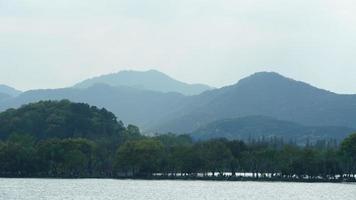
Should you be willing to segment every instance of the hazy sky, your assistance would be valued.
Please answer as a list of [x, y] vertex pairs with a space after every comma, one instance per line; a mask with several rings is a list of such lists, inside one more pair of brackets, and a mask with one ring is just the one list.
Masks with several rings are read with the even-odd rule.
[[308, 82], [319, 87], [342, 93], [356, 93], [356, 1], [350, 0], [174, 0], [0, 0], [0, 82], [22, 89], [65, 87], [92, 76], [128, 69], [143, 70], [154, 68], [168, 74], [173, 77], [189, 83], [198, 82], [205, 83], [218, 87], [237, 82], [240, 78], [258, 71], [275, 71], [292, 78]]

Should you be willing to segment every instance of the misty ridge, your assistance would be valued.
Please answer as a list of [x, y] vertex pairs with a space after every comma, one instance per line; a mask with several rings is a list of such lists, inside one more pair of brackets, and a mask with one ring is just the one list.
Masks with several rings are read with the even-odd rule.
[[259, 72], [240, 80], [236, 84], [220, 88], [215, 88], [202, 84], [188, 84], [174, 79], [156, 70], [147, 71], [122, 71], [117, 73], [99, 76], [82, 81], [72, 87], [58, 89], [34, 90], [22, 92], [5, 85], [0, 86], [0, 111], [4, 111], [10, 108], [17, 108], [25, 104], [45, 100], [58, 100], [67, 99], [74, 102], [82, 102], [99, 107], [103, 107], [112, 112], [125, 123], [138, 125], [144, 134], [151, 135], [171, 132], [178, 134], [191, 134], [193, 138], [202, 139], [218, 138], [223, 137], [231, 139], [247, 139], [253, 137], [279, 137], [297, 141], [304, 144], [306, 140], [312, 140], [333, 138], [339, 141], [356, 129], [354, 121], [356, 114], [356, 95], [344, 95], [317, 88], [305, 83], [294, 80], [273, 72]]

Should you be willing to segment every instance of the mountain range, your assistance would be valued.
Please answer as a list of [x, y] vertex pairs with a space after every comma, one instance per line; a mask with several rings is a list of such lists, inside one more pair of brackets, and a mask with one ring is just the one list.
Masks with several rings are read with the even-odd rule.
[[335, 139], [339, 141], [346, 137], [347, 135], [356, 130], [351, 128], [331, 126], [306, 126], [296, 123], [288, 121], [274, 119], [274, 118], [262, 116], [248, 116], [238, 118], [226, 119], [215, 121], [201, 127], [194, 131], [191, 135], [194, 138], [199, 140], [203, 139], [220, 138], [226, 138], [232, 140], [236, 139], [245, 140], [249, 140], [255, 138], [261, 139], [262, 138], [268, 139], [275, 138], [282, 138], [287, 141], [292, 141], [301, 144], [306, 143], [309, 139], [309, 143], [328, 138], [331, 139]]
[[5, 100], [7, 99], [11, 99], [9, 98], [17, 96], [22, 92], [11, 87], [6, 85], [0, 84], [0, 102]]
[[[174, 130], [178, 132], [187, 132], [193, 130], [207, 123], [221, 119], [233, 118], [254, 115], [259, 115], [272, 117], [276, 119], [285, 120], [311, 126], [342, 126], [356, 128], [355, 118], [356, 116], [356, 95], [345, 95], [333, 93], [325, 90], [319, 89], [308, 84], [290, 79], [273, 72], [260, 72], [243, 79], [236, 84], [219, 89], [208, 91], [188, 99], [189, 103], [175, 115], [174, 119], [167, 120], [159, 128], [159, 130]], [[184, 127], [179, 125], [184, 123]]]
[[118, 118], [126, 123], [138, 125], [144, 129], [151, 126], [151, 124], [157, 123], [163, 120], [164, 116], [176, 108], [187, 97], [178, 93], [164, 93], [127, 87], [124, 86], [114, 87], [104, 84], [96, 84], [86, 89], [70, 88], [57, 89], [35, 90], [25, 92], [17, 97], [5, 100], [0, 105], [0, 110], [5, 110], [9, 108], [16, 108], [24, 104], [35, 102], [42, 100], [58, 100], [67, 99], [73, 102], [84, 102], [99, 107], [104, 107], [114, 113]]
[[74, 86], [76, 88], [87, 88], [99, 83], [104, 84], [115, 87], [116, 86], [126, 86], [134, 88], [141, 89], [156, 91], [161, 92], [175, 92], [180, 93], [186, 95], [196, 95], [201, 93], [204, 91], [212, 89], [210, 86], [202, 84], [188, 84], [174, 79], [165, 74], [155, 70], [151, 70], [142, 72], [138, 71], [123, 71], [116, 73], [101, 76], [88, 79], [79, 83]]
[[5, 94], [11, 96], [16, 96], [20, 94], [22, 92], [16, 89], [6, 85], [0, 84], [0, 92], [1, 94]]
[[[259, 126], [264, 120], [266, 124], [280, 124], [280, 130], [275, 130], [275, 135], [280, 135], [285, 124], [289, 123], [295, 127], [291, 134], [304, 136], [316, 132], [321, 136], [324, 129], [325, 136], [335, 135], [338, 131], [341, 138], [356, 128], [356, 95], [344, 95], [317, 88], [305, 83], [288, 78], [273, 72], [259, 72], [243, 79], [233, 85], [216, 89], [203, 85], [192, 85], [177, 81], [158, 71], [151, 70], [146, 72], [125, 71], [114, 74], [106, 75], [86, 80], [70, 88], [28, 91], [0, 101], [0, 112], [9, 108], [15, 108], [27, 103], [42, 100], [53, 100], [68, 99], [75, 102], [83, 102], [100, 107], [104, 107], [116, 114], [118, 118], [126, 123], [136, 124], [147, 133], [163, 132], [186, 133], [196, 133], [201, 137], [203, 129], [206, 137], [217, 136], [227, 137], [235, 132], [241, 134], [241, 120], [247, 124], [246, 119], [257, 126], [253, 130], [259, 133], [272, 134], [268, 126]], [[214, 123], [222, 124], [226, 120], [235, 125], [236, 131], [227, 130], [223, 133], [214, 131]], [[235, 137], [242, 137], [237, 133]], [[258, 120], [253, 116], [259, 116]]]

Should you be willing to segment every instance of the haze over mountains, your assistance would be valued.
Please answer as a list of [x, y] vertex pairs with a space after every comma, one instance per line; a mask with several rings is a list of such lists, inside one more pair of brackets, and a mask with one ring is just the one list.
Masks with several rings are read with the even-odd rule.
[[0, 102], [4, 100], [8, 99], [12, 97], [14, 97], [20, 94], [22, 92], [11, 87], [6, 85], [0, 84]]
[[16, 89], [6, 85], [0, 84], [0, 93], [2, 94], [6, 94], [10, 96], [16, 96], [20, 94], [22, 92], [18, 90], [16, 90]]
[[[206, 92], [200, 95], [190, 98], [190, 104], [176, 114], [176, 118], [161, 126], [159, 130], [165, 130], [172, 129], [181, 132], [193, 130], [207, 123], [220, 119], [233, 118], [254, 115], [258, 115], [269, 116], [278, 119], [290, 121], [306, 125], [317, 126], [343, 126], [356, 128], [355, 120], [356, 114], [356, 95], [343, 95], [316, 88], [305, 83], [293, 80], [272, 72], [259, 72], [239, 81], [237, 84], [219, 89]], [[184, 126], [179, 126], [179, 124], [184, 124]]]
[[6, 99], [11, 98], [11, 96], [7, 94], [3, 93], [0, 93], [0, 102]]
[[[204, 130], [206, 137], [216, 137], [221, 136], [232, 137], [231, 134], [235, 133], [237, 137], [246, 137], [247, 132], [255, 130], [256, 134], [273, 135], [271, 132], [275, 131], [275, 135], [298, 135], [302, 137], [313, 134], [320, 138], [324, 131], [327, 137], [341, 132], [338, 136], [343, 137], [351, 130], [356, 130], [356, 95], [343, 95], [316, 88], [310, 85], [287, 78], [272, 72], [260, 72], [241, 80], [237, 84], [218, 89], [213, 89], [203, 85], [189, 85], [173, 79], [159, 72], [153, 70], [145, 72], [126, 71], [89, 79], [69, 88], [46, 90], [35, 90], [24, 92], [17, 96], [4, 99], [0, 104], [0, 110], [15, 108], [27, 103], [42, 100], [53, 100], [68, 99], [75, 102], [83, 102], [100, 107], [104, 107], [116, 114], [119, 119], [126, 123], [137, 124], [145, 133], [163, 132], [186, 133], [199, 132], [199, 137], [203, 137], [200, 130]], [[228, 121], [236, 125], [234, 130], [226, 130], [224, 134], [212, 129], [217, 126], [210, 123], [224, 124], [226, 119], [240, 119]], [[268, 116], [268, 118], [263, 117], [257, 118], [244, 118], [251, 120], [245, 126], [241, 126], [241, 118], [249, 116]], [[269, 129], [271, 124], [280, 124], [279, 129]], [[249, 126], [255, 122], [255, 129]], [[290, 124], [284, 132], [285, 124]], [[269, 124], [268, 126], [259, 126], [259, 124]], [[240, 127], [249, 127], [247, 131]]]
[[188, 84], [174, 79], [158, 71], [154, 70], [150, 70], [142, 72], [138, 71], [122, 71], [117, 73], [105, 75], [88, 79], [75, 85], [74, 88], [87, 88], [96, 84], [101, 83], [106, 84], [112, 86], [126, 86], [135, 88], [139, 89], [143, 89], [162, 92], [175, 92], [180, 93], [186, 95], [194, 95], [202, 93], [204, 91], [212, 89], [211, 87], [206, 85], [200, 84]]
[[248, 140], [256, 138], [283, 138], [286, 140], [293, 141], [300, 144], [309, 140], [309, 141], [328, 138], [332, 138], [338, 140], [344, 138], [350, 133], [355, 130], [351, 128], [327, 126], [304, 126], [297, 123], [281, 120], [277, 120], [271, 117], [259, 116], [249, 116], [230, 119], [225, 119], [212, 122], [197, 129], [191, 135], [197, 139], [206, 139], [223, 137], [232, 140], [238, 139], [241, 140]]
[[70, 88], [42, 90], [35, 90], [26, 92], [15, 98], [9, 99], [0, 104], [0, 110], [4, 110], [8, 108], [15, 108], [30, 102], [36, 102], [42, 100], [56, 100], [67, 99], [74, 102], [84, 102], [94, 106], [103, 107], [113, 112], [118, 118], [126, 123], [129, 123], [137, 125], [144, 129], [152, 124], [157, 123], [164, 117], [166, 113], [172, 112], [181, 102], [181, 101], [187, 97], [178, 93], [164, 93], [148, 90], [144, 90], [121, 86], [119, 87], [114, 87], [103, 84], [96, 84], [86, 89]]

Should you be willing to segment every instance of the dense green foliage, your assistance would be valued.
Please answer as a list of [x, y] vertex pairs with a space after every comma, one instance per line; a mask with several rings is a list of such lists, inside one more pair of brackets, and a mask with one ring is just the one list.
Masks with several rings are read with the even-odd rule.
[[155, 172], [159, 172], [158, 170], [161, 163], [159, 162], [164, 155], [163, 146], [159, 141], [146, 139], [146, 140], [129, 141], [120, 147], [117, 152], [115, 162], [115, 168], [118, 172], [122, 171], [126, 174], [136, 175], [137, 174], [143, 174], [143, 175]]
[[29, 134], [35, 137], [35, 139], [44, 139], [56, 137], [59, 138], [80, 137], [94, 139], [102, 137], [111, 137], [124, 130], [122, 123], [117, 122], [115, 115], [104, 109], [99, 109], [83, 103], [72, 103], [66, 100], [60, 101], [43, 101], [23, 106], [18, 109], [10, 109], [0, 114], [0, 139], [7, 139], [12, 133]]
[[[259, 142], [248, 144], [238, 140], [230, 141], [223, 139], [218, 139], [201, 142], [187, 142], [187, 136], [168, 135], [149, 138], [143, 136], [126, 138], [125, 143], [115, 145], [115, 151], [97, 142], [82, 138], [70, 139], [51, 139], [35, 142], [30, 135], [15, 135], [4, 142], [0, 144], [0, 175], [7, 177], [107, 177], [194, 178], [206, 178], [241, 179], [245, 173], [251, 174], [250, 179], [285, 180], [322, 181], [331, 181], [354, 180], [356, 158], [355, 149], [356, 143], [354, 134], [347, 138], [342, 144], [340, 149], [330, 148], [326, 145], [320, 146], [299, 147], [294, 145], [282, 144], [275, 144], [268, 142]], [[168, 136], [170, 141], [166, 142]]]
[[66, 100], [61, 101], [42, 101], [37, 103], [25, 105], [18, 109], [10, 109], [0, 114], [0, 138], [5, 142], [0, 142], [0, 173], [2, 176], [19, 177], [34, 176], [49, 177], [84, 177], [91, 176], [106, 177], [111, 176], [115, 153], [118, 147], [126, 141], [141, 137], [138, 127], [131, 125], [124, 127], [123, 122], [118, 122], [116, 116], [104, 109], [100, 109], [81, 103], [72, 103]]
[[108, 177], [119, 178], [125, 177], [144, 178], [179, 178], [230, 179], [234, 180], [249, 179], [327, 181], [355, 181], [356, 167], [356, 134], [349, 135], [339, 146], [330, 141], [321, 141], [301, 147], [294, 144], [286, 144], [281, 140], [275, 139], [244, 142], [237, 140], [217, 139], [195, 142], [187, 135], [180, 135], [168, 134], [151, 137], [141, 135], [139, 129], [134, 125], [123, 126], [110, 112], [83, 104], [71, 103], [67, 101], [52, 102], [48, 101], [24, 106], [17, 110], [9, 110], [0, 114], [2, 142], [0, 140], [0, 176], [5, 177]]

